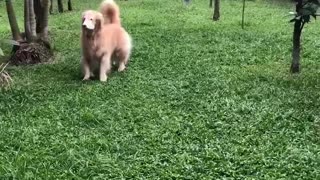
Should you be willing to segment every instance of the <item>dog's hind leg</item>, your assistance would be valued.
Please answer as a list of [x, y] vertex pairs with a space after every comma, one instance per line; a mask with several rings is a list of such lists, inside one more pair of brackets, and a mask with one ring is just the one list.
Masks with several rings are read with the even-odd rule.
[[124, 71], [126, 67], [126, 65], [128, 62], [130, 55], [130, 50], [125, 50], [127, 51], [123, 51], [119, 53], [119, 65], [118, 72]]
[[100, 81], [104, 82], [105, 81], [107, 80], [107, 75], [109, 72], [111, 68], [111, 55], [112, 54], [108, 53], [106, 54], [101, 58], [100, 67]]
[[124, 70], [125, 70], [126, 66], [128, 63], [132, 49], [132, 42], [131, 38], [128, 33], [125, 32], [125, 36], [123, 40], [119, 43], [121, 44], [120, 47], [118, 54], [119, 60], [119, 66], [118, 71], [120, 72]]

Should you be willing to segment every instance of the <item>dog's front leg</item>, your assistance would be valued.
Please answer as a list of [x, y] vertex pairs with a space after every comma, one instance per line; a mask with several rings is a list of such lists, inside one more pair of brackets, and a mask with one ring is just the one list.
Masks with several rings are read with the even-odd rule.
[[104, 55], [101, 59], [100, 66], [100, 81], [105, 82], [107, 79], [107, 72], [108, 74], [111, 68], [111, 55], [107, 53], [108, 54]]
[[90, 72], [90, 66], [87, 59], [84, 57], [82, 57], [81, 61], [83, 70], [84, 76], [83, 80], [89, 80], [90, 78], [91, 72], [90, 74], [91, 70]]

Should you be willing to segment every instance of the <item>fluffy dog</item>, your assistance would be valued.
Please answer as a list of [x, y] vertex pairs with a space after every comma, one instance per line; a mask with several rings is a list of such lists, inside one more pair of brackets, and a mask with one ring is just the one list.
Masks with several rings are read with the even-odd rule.
[[82, 57], [81, 62], [83, 70], [84, 76], [83, 80], [89, 80], [93, 73], [96, 69], [97, 65], [100, 65], [99, 73], [99, 77], [100, 81], [107, 81], [107, 75], [111, 69], [112, 64], [114, 60], [119, 65], [118, 70], [119, 72], [125, 69], [129, 59], [131, 53], [132, 45], [132, 41], [130, 36], [126, 30], [121, 26], [120, 13], [118, 5], [112, 0], [106, 0], [101, 3], [100, 8], [100, 12], [96, 11], [90, 10], [85, 11], [82, 15], [82, 33], [81, 37], [82, 43]]

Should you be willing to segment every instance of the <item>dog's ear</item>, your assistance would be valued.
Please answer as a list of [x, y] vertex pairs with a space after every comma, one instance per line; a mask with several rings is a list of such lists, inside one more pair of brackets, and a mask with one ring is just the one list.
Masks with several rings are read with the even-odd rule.
[[83, 15], [81, 19], [81, 23], [83, 26], [85, 19], [85, 17]]
[[95, 30], [97, 31], [101, 29], [103, 22], [103, 16], [100, 14], [99, 13], [96, 17], [95, 24]]
[[86, 15], [86, 11], [82, 13], [81, 16], [81, 22], [83, 23], [85, 19]]

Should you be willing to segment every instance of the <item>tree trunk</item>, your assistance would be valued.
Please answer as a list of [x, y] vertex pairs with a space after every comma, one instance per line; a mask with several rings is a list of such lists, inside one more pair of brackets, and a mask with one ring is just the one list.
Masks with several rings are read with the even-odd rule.
[[213, 21], [218, 21], [220, 17], [220, 0], [214, 0], [214, 8]]
[[36, 21], [35, 17], [34, 4], [34, 0], [29, 0], [29, 5], [28, 5], [30, 16], [29, 14], [30, 21], [29, 19], [30, 25], [30, 26], [32, 38], [35, 38], [37, 34], [36, 33]]
[[209, 7], [212, 8], [213, 2], [213, 0], [209, 0]]
[[290, 71], [293, 73], [299, 73], [300, 71], [300, 58], [301, 44], [300, 39], [301, 41], [301, 34], [302, 30], [301, 27], [303, 23], [302, 24], [302, 20], [297, 20], [294, 25], [293, 40], [292, 60], [291, 68]]
[[[52, 55], [50, 44], [47, 40], [48, 34], [47, 30], [48, 24], [49, 0], [24, 0], [24, 19], [25, 33], [27, 42], [23, 42], [18, 46], [16, 48], [14, 47], [12, 55], [10, 58], [10, 64], [21, 65], [34, 64], [39, 63], [46, 62], [50, 60]], [[38, 31], [38, 36], [36, 35]]]
[[30, 24], [30, 15], [28, 5], [29, 7], [29, 1], [31, 0], [24, 0], [24, 22], [25, 32], [26, 40], [29, 42], [31, 42], [32, 36]]
[[40, 23], [42, 20], [42, 12], [43, 8], [42, 10], [41, 0], [34, 0], [34, 7], [36, 19], [36, 31], [37, 35], [40, 33], [41, 29], [41, 23]]
[[44, 41], [48, 42], [48, 26], [49, 10], [49, 0], [42, 0], [42, 6], [40, 26], [40, 38]]
[[53, 12], [53, 0], [50, 0], [50, 14], [54, 13]]
[[72, 5], [72, 4], [71, 0], [68, 0], [68, 10], [71, 11], [73, 10]]
[[62, 0], [58, 0], [58, 9], [59, 13], [63, 13], [63, 5]]
[[242, 15], [242, 29], [244, 29], [244, 19], [245, 5], [245, 0], [243, 0], [243, 4]]
[[24, 16], [25, 32], [26, 38], [29, 43], [35, 40], [36, 34], [36, 26], [34, 10], [33, 0], [25, 0], [24, 3]]
[[13, 39], [17, 41], [22, 39], [19, 28], [17, 22], [14, 10], [12, 4], [11, 0], [6, 0], [6, 7], [9, 21], [12, 34]]
[[[304, 24], [304, 22], [302, 22], [302, 18], [299, 18], [301, 19], [295, 21], [294, 25], [293, 40], [292, 58], [292, 62], [291, 67], [290, 69], [291, 73], [299, 73], [300, 71], [300, 60], [301, 42], [301, 34]], [[296, 11], [299, 15], [299, 11], [302, 7], [302, 0], [298, 0], [298, 2], [296, 6]]]

